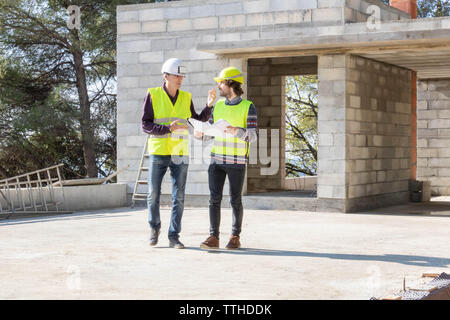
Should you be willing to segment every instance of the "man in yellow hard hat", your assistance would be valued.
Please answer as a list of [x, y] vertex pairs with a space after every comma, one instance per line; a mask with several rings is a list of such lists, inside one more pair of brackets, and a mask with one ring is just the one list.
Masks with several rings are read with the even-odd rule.
[[184, 206], [185, 187], [188, 167], [188, 157], [189, 147], [187, 118], [193, 118], [205, 122], [210, 117], [215, 97], [215, 92], [210, 94], [207, 105], [199, 115], [195, 111], [190, 92], [180, 90], [186, 72], [186, 68], [181, 60], [172, 57], [163, 64], [161, 71], [164, 76], [164, 84], [160, 87], [150, 88], [144, 101], [142, 121], [142, 130], [149, 135], [147, 148], [149, 153], [148, 182], [148, 190], [147, 203], [149, 212], [148, 219], [151, 231], [150, 240], [150, 246], [156, 246], [161, 227], [160, 214], [160, 202], [161, 186], [164, 175], [169, 167], [172, 180], [172, 208], [170, 224], [168, 234], [170, 247], [181, 249], [185, 246], [179, 241], [179, 234], [181, 230], [181, 222]]
[[[227, 175], [230, 188], [230, 201], [232, 208], [232, 225], [231, 236], [225, 249], [237, 249], [241, 247], [240, 236], [243, 217], [242, 193], [249, 150], [249, 143], [255, 142], [257, 138], [257, 115], [255, 106], [251, 101], [241, 98], [243, 91], [241, 86], [244, 82], [243, 74], [238, 68], [229, 67], [222, 70], [215, 80], [220, 94], [224, 99], [218, 100], [215, 104], [209, 122], [213, 123], [223, 119], [232, 124], [225, 129], [226, 135], [214, 137], [214, 142], [211, 152], [211, 162], [208, 169], [208, 175], [210, 194], [209, 212], [210, 224], [210, 236], [199, 246], [204, 249], [212, 249], [219, 248], [219, 233], [221, 212], [220, 211], [224, 185]], [[194, 132], [196, 138], [211, 141], [212, 137], [205, 136], [199, 132]]]

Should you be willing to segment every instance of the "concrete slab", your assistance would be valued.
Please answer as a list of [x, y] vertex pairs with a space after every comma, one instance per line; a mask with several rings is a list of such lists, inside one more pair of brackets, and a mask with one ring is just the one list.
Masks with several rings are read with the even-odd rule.
[[[221, 250], [208, 252], [200, 249], [199, 245], [207, 236], [209, 227], [208, 210], [199, 208], [185, 208], [181, 238], [187, 249], [181, 250], [168, 248], [167, 232], [170, 210], [162, 207], [162, 232], [159, 245], [154, 248], [148, 246], [147, 209], [120, 208], [63, 215], [14, 219], [0, 221], [0, 299], [251, 299], [368, 299], [394, 293], [401, 289], [405, 278], [406, 284], [418, 278], [425, 272], [433, 273], [450, 272], [450, 204], [440, 208], [439, 215], [419, 213], [433, 211], [433, 204], [420, 203], [355, 214], [323, 213], [292, 211], [245, 210], [242, 236], [243, 249], [238, 251]], [[231, 227], [231, 209], [223, 209], [221, 246], [225, 246]]]
[[450, 17], [445, 17], [414, 20], [383, 21], [373, 30], [367, 22], [349, 23], [344, 25], [328, 26], [291, 27], [284, 30], [271, 37], [266, 37], [262, 39], [255, 39], [235, 41], [215, 41], [198, 43], [197, 50], [224, 55], [230, 58], [244, 57], [249, 58], [255, 58], [310, 55], [335, 54], [351, 54], [363, 56], [367, 58], [417, 71], [419, 79], [449, 78], [450, 74], [450, 64], [448, 59], [450, 52]]

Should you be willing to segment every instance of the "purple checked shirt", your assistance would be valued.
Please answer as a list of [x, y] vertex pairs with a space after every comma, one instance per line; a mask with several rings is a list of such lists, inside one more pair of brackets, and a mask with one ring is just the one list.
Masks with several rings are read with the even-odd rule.
[[[149, 92], [145, 98], [143, 106], [142, 127], [143, 131], [148, 134], [157, 135], [164, 135], [170, 133], [169, 125], [154, 124], [154, 117], [153, 106], [151, 96]], [[191, 101], [190, 109], [191, 111], [191, 118], [204, 122], [208, 121], [212, 111], [212, 108], [205, 106], [199, 116], [196, 112], [192, 100]], [[178, 97], [178, 89], [174, 97], [170, 96], [164, 83], [162, 87], [167, 94], [171, 101], [174, 106], [176, 102]]]

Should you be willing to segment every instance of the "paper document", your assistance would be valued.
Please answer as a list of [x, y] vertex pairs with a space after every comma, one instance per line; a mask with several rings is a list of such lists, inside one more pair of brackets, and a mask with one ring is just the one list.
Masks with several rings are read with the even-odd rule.
[[227, 127], [232, 125], [227, 121], [222, 119], [221, 119], [214, 123], [215, 124], [211, 124], [208, 122], [202, 122], [191, 118], [187, 121], [190, 123], [194, 130], [202, 132], [206, 135], [215, 137], [217, 136], [224, 137], [226, 136], [229, 137], [233, 135], [227, 134], [224, 131]]

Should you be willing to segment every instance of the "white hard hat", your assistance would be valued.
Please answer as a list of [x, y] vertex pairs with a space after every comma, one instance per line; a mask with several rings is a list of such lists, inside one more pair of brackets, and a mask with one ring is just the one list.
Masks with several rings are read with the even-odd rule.
[[163, 65], [161, 71], [162, 73], [166, 73], [181, 76], [185, 76], [186, 72], [186, 68], [181, 60], [176, 58], [169, 58]]

